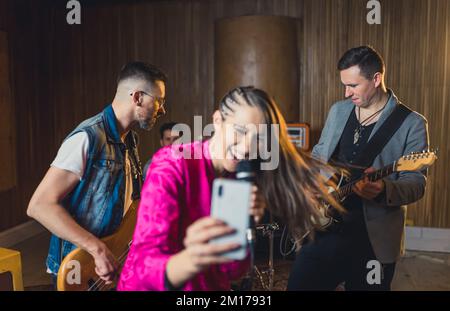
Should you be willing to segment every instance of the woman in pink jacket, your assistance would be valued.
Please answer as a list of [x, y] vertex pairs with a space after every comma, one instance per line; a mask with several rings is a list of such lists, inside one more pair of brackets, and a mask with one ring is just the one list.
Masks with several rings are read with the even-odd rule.
[[[258, 174], [250, 212], [257, 222], [261, 217], [267, 204], [271, 212], [285, 221], [293, 237], [300, 238], [319, 218], [317, 195], [330, 200], [318, 171], [323, 166], [297, 150], [288, 138], [286, 124], [274, 101], [264, 91], [251, 87], [241, 87], [232, 90], [220, 101], [219, 108], [213, 115], [214, 133], [209, 140], [164, 148], [157, 152], [153, 158], [142, 192], [133, 242], [119, 279], [118, 290], [132, 291], [137, 290], [229, 290], [231, 281], [240, 278], [249, 268], [249, 260], [231, 262], [219, 254], [240, 247], [240, 245], [208, 245], [209, 240], [232, 232], [231, 228], [219, 221], [210, 217], [212, 183], [215, 178], [226, 175], [232, 176], [240, 159], [247, 157], [253, 150], [248, 142], [274, 139], [277, 144], [277, 152], [278, 162], [276, 167], [262, 171]], [[259, 124], [269, 125], [264, 136]], [[272, 131], [270, 125], [278, 125], [280, 131]], [[181, 152], [192, 156], [180, 156]]]

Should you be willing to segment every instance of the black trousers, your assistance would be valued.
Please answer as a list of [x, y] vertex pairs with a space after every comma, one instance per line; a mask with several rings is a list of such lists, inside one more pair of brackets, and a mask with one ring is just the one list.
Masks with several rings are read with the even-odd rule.
[[346, 230], [346, 228], [335, 229], [330, 232], [318, 232], [315, 239], [307, 241], [302, 247], [297, 255], [295, 262], [290, 273], [287, 290], [333, 290], [344, 281], [346, 290], [386, 291], [390, 289], [395, 270], [395, 263], [389, 264], [379, 264], [378, 269], [380, 277], [374, 281], [373, 277], [376, 272], [373, 268], [374, 266], [367, 267], [369, 261], [376, 260], [365, 226], [356, 229]]

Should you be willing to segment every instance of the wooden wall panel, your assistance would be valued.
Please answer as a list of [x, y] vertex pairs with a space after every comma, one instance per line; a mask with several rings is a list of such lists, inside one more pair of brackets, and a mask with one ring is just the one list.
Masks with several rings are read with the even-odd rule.
[[16, 185], [16, 152], [15, 123], [15, 117], [12, 103], [9, 65], [10, 61], [9, 54], [9, 47], [7, 33], [3, 31], [0, 31], [0, 112], [0, 150], [2, 150], [0, 157], [0, 191], [8, 191]]
[[[430, 170], [428, 190], [424, 199], [410, 208], [409, 216], [416, 225], [450, 228], [450, 185], [447, 181], [450, 157], [447, 134], [449, 130], [450, 42], [450, 2], [445, 0], [382, 0], [382, 25], [370, 25], [366, 23], [366, 0], [255, 0], [91, 1], [82, 2], [82, 25], [70, 26], [65, 23], [65, 1], [9, 0], [14, 21], [11, 26], [12, 84], [14, 101], [16, 109], [18, 181], [16, 189], [0, 193], [1, 205], [9, 207], [0, 212], [0, 231], [27, 220], [25, 213], [26, 205], [33, 191], [49, 165], [65, 135], [82, 120], [100, 111], [114, 96], [116, 73], [127, 60], [136, 59], [149, 61], [165, 69], [169, 75], [168, 92], [168, 114], [160, 122], [172, 120], [192, 124], [193, 115], [202, 115], [207, 122], [214, 109], [214, 22], [221, 18], [245, 15], [276, 15], [294, 17], [300, 20], [302, 29], [298, 34], [300, 62], [298, 68], [300, 83], [299, 115], [287, 118], [310, 123], [313, 135], [312, 143], [316, 142], [331, 104], [344, 96], [336, 66], [337, 61], [344, 51], [356, 45], [371, 44], [383, 54], [387, 63], [387, 83], [405, 103], [428, 118], [432, 145], [440, 147], [439, 159], [435, 167]], [[141, 134], [141, 153], [143, 160], [148, 159], [158, 147], [157, 131]], [[0, 27], [7, 25], [2, 17], [6, 14], [0, 10]], [[0, 8], [7, 1], [0, 0]]]
[[[0, 191], [0, 232], [4, 228], [11, 225], [13, 223], [11, 220], [11, 215], [13, 212], [15, 206], [12, 201], [13, 194], [12, 196], [13, 189], [5, 191]], [[9, 3], [5, 0], [0, 0], [0, 31], [6, 32], [10, 30], [8, 22], [8, 15]]]
[[29, 220], [26, 214], [26, 208], [32, 193], [48, 167], [56, 146], [52, 141], [54, 136], [52, 107], [53, 103], [48, 99], [49, 89], [49, 68], [46, 56], [50, 49], [47, 43], [47, 31], [52, 31], [48, 25], [47, 0], [40, 2], [24, 0], [2, 0], [0, 14], [0, 24], [8, 34], [10, 62], [10, 71], [13, 105], [15, 116], [16, 155], [15, 167], [17, 174], [17, 181], [16, 186], [6, 191], [0, 191], [0, 231], [4, 230]]

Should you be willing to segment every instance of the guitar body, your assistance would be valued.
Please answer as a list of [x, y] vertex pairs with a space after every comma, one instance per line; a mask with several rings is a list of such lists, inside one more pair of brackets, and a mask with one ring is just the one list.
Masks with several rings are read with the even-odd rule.
[[[58, 291], [76, 291], [99, 290], [110, 290], [116, 286], [116, 284], [105, 285], [102, 281], [100, 286], [92, 286], [99, 278], [95, 271], [95, 265], [93, 257], [84, 250], [77, 248], [67, 255], [62, 262], [58, 272], [57, 285]], [[121, 264], [125, 260], [134, 231], [137, 217], [137, 208], [140, 201], [134, 201], [125, 215], [119, 228], [116, 233], [102, 239], [102, 240]], [[75, 273], [79, 273], [79, 277]]]
[[330, 226], [334, 221], [334, 219], [330, 214], [329, 216], [329, 212], [332, 207], [328, 204], [323, 204], [319, 211], [320, 215], [318, 222], [316, 225], [319, 230], [323, 230]]
[[[338, 217], [339, 217], [339, 212], [336, 211], [330, 204], [324, 203], [319, 210], [320, 216], [318, 223], [316, 223], [317, 229], [322, 230], [326, 229], [327, 228], [335, 222], [336, 222]], [[328, 187], [328, 193], [331, 194], [336, 193], [344, 182], [348, 181], [345, 174], [343, 173], [339, 176], [335, 176], [337, 181], [338, 179], [339, 181], [336, 186], [336, 188], [332, 187]]]
[[[395, 172], [421, 171], [433, 165], [436, 159], [437, 159], [436, 152], [432, 151], [424, 151], [420, 153], [413, 153], [403, 156], [398, 160], [372, 173], [362, 175], [361, 177], [351, 180], [341, 173], [338, 184], [336, 189], [329, 187], [329, 192], [337, 201], [342, 202], [350, 195], [354, 192], [352, 188], [359, 180], [367, 179], [374, 182], [390, 175]], [[328, 204], [324, 204], [320, 210], [321, 218], [316, 225], [317, 229], [321, 230], [325, 229], [335, 222], [341, 222], [341, 215], [337, 210]]]

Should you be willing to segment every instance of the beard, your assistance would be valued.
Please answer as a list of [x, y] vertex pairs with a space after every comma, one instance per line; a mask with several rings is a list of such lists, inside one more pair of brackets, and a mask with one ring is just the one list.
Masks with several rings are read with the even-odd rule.
[[141, 120], [139, 120], [139, 127], [144, 130], [149, 131], [152, 129], [155, 124], [155, 121], [152, 117], [151, 119]]
[[137, 120], [138, 120], [139, 128], [142, 129], [146, 131], [150, 131], [152, 129], [156, 122], [156, 116], [153, 115], [153, 114], [149, 117], [147, 117], [139, 112], [140, 111], [136, 111], [135, 115]]

